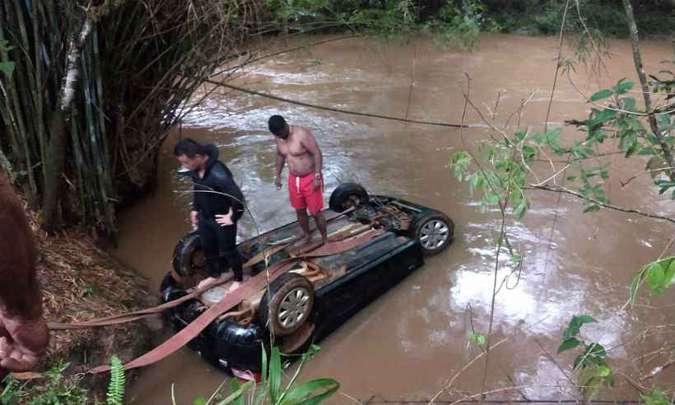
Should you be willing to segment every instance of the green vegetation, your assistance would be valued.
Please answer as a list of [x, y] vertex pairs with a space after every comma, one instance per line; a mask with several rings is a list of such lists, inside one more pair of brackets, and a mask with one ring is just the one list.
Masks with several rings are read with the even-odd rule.
[[318, 404], [335, 394], [340, 386], [338, 382], [329, 378], [321, 378], [299, 383], [297, 380], [302, 370], [304, 363], [318, 352], [318, 346], [312, 345], [308, 351], [301, 356], [300, 362], [293, 375], [284, 387], [284, 370], [281, 353], [275, 345], [271, 350], [269, 361], [265, 350], [263, 350], [262, 367], [262, 378], [260, 383], [249, 381], [243, 384], [234, 378], [228, 379], [229, 393], [223, 392], [224, 384], [213, 393], [208, 400], [202, 397], [195, 400], [192, 405], [225, 405], [229, 404], [238, 405], [296, 405], [303, 404], [307, 405]]
[[584, 347], [582, 353], [577, 356], [573, 364], [573, 369], [577, 374], [578, 384], [585, 398], [589, 398], [603, 385], [609, 386], [613, 385], [613, 373], [611, 368], [606, 361], [607, 357], [607, 353], [605, 349], [601, 344], [594, 342], [589, 343], [582, 340], [579, 335], [582, 326], [587, 323], [597, 322], [591, 316], [587, 315], [574, 316], [563, 333], [563, 339], [557, 351], [559, 353], [575, 348], [580, 345]]
[[65, 372], [69, 365], [66, 363], [57, 365], [45, 372], [38, 384], [27, 382], [21, 382], [9, 376], [2, 382], [5, 384], [0, 393], [0, 404], [5, 405], [17, 405], [21, 404], [34, 405], [59, 405], [63, 404], [74, 405], [87, 403], [87, 391], [81, 387], [81, 378], [74, 376], [68, 376]]
[[[486, 14], [489, 18], [493, 19], [502, 32], [519, 32], [548, 35], [558, 35], [561, 25], [566, 1], [560, 0], [483, 0], [486, 10]], [[565, 23], [565, 28], [571, 32], [583, 32], [585, 23], [590, 30], [600, 32], [603, 36], [618, 37], [629, 37], [625, 15], [621, 2], [600, 0], [581, 0], [571, 2], [572, 8]], [[668, 35], [673, 26], [675, 5], [668, 1], [658, 1], [642, 0], [633, 2], [636, 8], [636, 20], [641, 32], [647, 35]]]
[[[301, 32], [330, 29], [345, 29], [388, 35], [403, 35], [419, 32], [431, 32], [455, 45], [469, 49], [477, 37], [478, 32], [510, 32], [549, 35], [557, 35], [561, 28], [566, 0], [447, 0], [443, 1], [379, 0], [267, 0], [267, 5], [274, 21], [282, 27], [284, 32], [294, 31]], [[586, 30], [598, 35], [608, 37], [627, 37], [629, 33], [623, 8], [620, 2], [604, 0], [581, 0], [570, 2], [570, 11], [563, 28], [570, 32], [582, 32]], [[652, 35], [669, 35], [675, 22], [675, 5], [667, 0], [655, 1], [635, 1], [637, 24], [643, 34]]]
[[112, 356], [110, 363], [110, 379], [107, 392], [107, 405], [124, 405], [125, 380], [125, 372], [124, 367], [120, 359], [116, 356]]
[[[319, 347], [313, 344], [306, 353], [300, 355], [300, 360], [292, 376], [284, 383], [286, 368], [290, 366], [290, 362], [285, 361], [277, 346], [271, 348], [269, 360], [264, 349], [262, 360], [262, 380], [258, 383], [251, 381], [242, 383], [235, 378], [229, 378], [214, 392], [208, 398], [200, 397], [193, 401], [193, 405], [304, 405], [318, 404], [334, 395], [341, 385], [332, 378], [320, 378], [302, 382], [297, 381], [305, 362], [318, 353]], [[85, 404], [89, 400], [81, 376], [67, 374], [68, 364], [59, 364], [48, 371], [35, 382], [21, 382], [10, 376], [6, 377], [0, 391], [0, 405], [57, 405], [66, 404], [70, 405]], [[105, 405], [123, 405], [126, 387], [124, 366], [117, 356], [112, 356], [110, 363], [111, 367]]]
[[[512, 245], [507, 232], [509, 224], [524, 217], [530, 205], [528, 191], [541, 190], [577, 197], [583, 202], [583, 212], [590, 213], [604, 208], [638, 215], [655, 220], [675, 223], [673, 219], [652, 213], [613, 205], [609, 200], [606, 190], [610, 167], [602, 157], [620, 154], [626, 159], [639, 159], [646, 162], [644, 172], [634, 175], [628, 182], [642, 175], [648, 176], [657, 191], [675, 201], [675, 122], [672, 71], [664, 70], [648, 79], [642, 67], [639, 42], [630, 2], [624, 0], [625, 11], [624, 18], [631, 32], [634, 59], [639, 79], [643, 109], [630, 92], [636, 85], [623, 79], [610, 88], [601, 89], [587, 99], [591, 111], [586, 119], [566, 122], [578, 130], [563, 132], [562, 128], [549, 129], [547, 123], [542, 130], [536, 131], [498, 127], [493, 123], [488, 123], [493, 133], [479, 145], [478, 152], [467, 150], [455, 153], [450, 160], [453, 173], [458, 179], [467, 183], [471, 192], [479, 192], [482, 206], [498, 208], [501, 216], [501, 227], [496, 242], [497, 255], [494, 272], [494, 283], [496, 287], [502, 247], [506, 248], [515, 268], [519, 268], [522, 258]], [[572, 365], [580, 392], [588, 400], [602, 387], [613, 385], [615, 374], [604, 347], [597, 342], [586, 342], [579, 336], [582, 325], [596, 321], [590, 315], [578, 315], [573, 317], [563, 334], [558, 354], [578, 347], [584, 347]], [[675, 283], [675, 257], [665, 255], [673, 244], [671, 240], [660, 256], [642, 268], [630, 285], [629, 305], [636, 301], [640, 287], [645, 283], [654, 295], [659, 295]], [[641, 388], [643, 401], [650, 403], [671, 403], [659, 387], [651, 387], [651, 391]], [[487, 372], [497, 290], [493, 288], [493, 296], [487, 335], [485, 376]], [[574, 66], [560, 58], [556, 73]], [[536, 161], [548, 162], [549, 169], [533, 169]], [[673, 348], [666, 346], [660, 349], [666, 357], [675, 355]], [[480, 113], [467, 96], [464, 113], [470, 107]], [[594, 35], [584, 28], [578, 35], [588, 37]], [[565, 19], [560, 19], [558, 24], [565, 26]], [[660, 325], [667, 329], [673, 325]]]
[[[600, 157], [610, 152], [600, 146], [608, 143], [627, 159], [639, 157], [648, 159], [645, 170], [660, 194], [666, 194], [675, 201], [675, 185], [672, 158], [675, 147], [675, 116], [672, 112], [672, 95], [667, 96], [665, 103], [648, 112], [638, 111], [635, 99], [627, 94], [635, 84], [622, 80], [611, 88], [601, 90], [590, 96], [591, 112], [586, 120], [573, 122], [586, 136], [582, 139], [564, 139], [560, 128], [531, 133], [522, 129], [512, 134], [496, 129], [497, 135], [482, 143], [479, 156], [466, 150], [455, 153], [450, 162], [456, 178], [468, 183], [471, 192], [480, 192], [482, 205], [497, 207], [502, 214], [502, 230], [497, 242], [499, 251], [504, 245], [517, 266], [521, 257], [512, 247], [505, 229], [507, 214], [518, 220], [526, 214], [529, 204], [527, 192], [531, 190], [544, 190], [576, 196], [583, 200], [583, 212], [593, 212], [605, 208], [627, 211], [610, 203], [605, 191], [606, 181], [609, 177], [609, 166], [598, 162]], [[573, 369], [578, 373], [579, 387], [585, 397], [591, 397], [602, 385], [611, 385], [613, 378], [612, 368], [606, 361], [607, 355], [605, 349], [597, 343], [586, 343], [578, 337], [581, 325], [596, 321], [588, 315], [574, 316], [565, 332], [558, 353], [581, 346], [585, 348], [574, 362]], [[641, 284], [646, 284], [653, 294], [659, 295], [675, 283], [675, 256], [665, 256], [645, 265], [631, 284], [629, 303], [635, 302]], [[555, 166], [553, 173], [536, 173], [532, 168], [535, 160], [551, 161], [548, 153], [565, 158], [563, 167]], [[628, 211], [660, 220], [673, 220], [648, 213]], [[565, 186], [555, 180], [565, 176]], [[659, 393], [651, 393], [652, 398], [659, 398]]]
[[0, 164], [22, 191], [32, 208], [40, 209], [43, 228], [50, 231], [69, 225], [80, 224], [102, 236], [113, 236], [115, 232], [115, 208], [141, 195], [152, 187], [156, 174], [159, 149], [169, 130], [194, 106], [190, 102], [191, 95], [213, 71], [228, 62], [246, 40], [252, 39], [257, 34], [258, 0], [234, 2], [193, 1], [189, 2], [162, 0], [143, 2], [121, 0], [100, 2], [80, 1], [59, 2], [55, 1], [32, 2], [9, 0], [0, 5], [0, 140]]
[[[59, 363], [35, 379], [23, 382], [16, 379], [10, 375], [3, 380], [0, 392], [0, 405], [17, 405], [21, 404], [34, 405], [73, 405], [90, 403], [91, 399], [88, 394], [82, 374], [73, 374], [69, 369], [69, 363]], [[110, 363], [111, 367], [110, 376], [106, 398], [105, 405], [123, 405], [125, 389], [125, 371], [122, 363], [117, 356], [112, 356]]]

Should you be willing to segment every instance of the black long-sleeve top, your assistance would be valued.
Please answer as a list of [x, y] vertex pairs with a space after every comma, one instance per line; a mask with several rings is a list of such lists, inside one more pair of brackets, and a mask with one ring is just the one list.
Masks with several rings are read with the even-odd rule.
[[205, 146], [208, 157], [209, 157], [204, 175], [201, 179], [196, 172], [191, 173], [194, 186], [193, 205], [193, 210], [198, 211], [201, 220], [215, 221], [215, 214], [226, 214], [231, 207], [233, 210], [232, 220], [236, 221], [243, 215], [245, 202], [243, 195], [239, 187], [235, 182], [231, 172], [225, 164], [218, 160], [218, 151], [215, 145], [210, 144]]

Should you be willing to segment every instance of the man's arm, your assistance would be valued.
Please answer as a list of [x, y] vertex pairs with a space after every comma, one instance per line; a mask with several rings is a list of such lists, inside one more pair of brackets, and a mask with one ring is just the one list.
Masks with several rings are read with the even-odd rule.
[[306, 149], [312, 156], [314, 161], [315, 175], [316, 177], [320, 177], [322, 172], [322, 153], [317, 143], [315, 138], [310, 131], [306, 129], [305, 134], [301, 141], [303, 145]]
[[281, 174], [286, 158], [280, 151], [278, 145], [277, 146], [276, 150], [275, 171], [275, 175], [274, 182], [277, 188], [280, 189], [281, 187]]
[[49, 341], [49, 332], [43, 316], [42, 299], [35, 266], [36, 246], [21, 203], [5, 177], [0, 172], [0, 246], [0, 376], [10, 371], [25, 371], [34, 367], [46, 349]]
[[194, 229], [197, 226], [199, 214], [200, 207], [199, 207], [197, 199], [197, 190], [196, 186], [193, 186], [193, 196], [192, 207], [190, 213], [190, 221]]
[[314, 170], [313, 189], [316, 190], [320, 189], [322, 182], [322, 154], [320, 149], [314, 137], [309, 130], [305, 129], [304, 135], [301, 139], [301, 143], [305, 148], [311, 155], [314, 161]]

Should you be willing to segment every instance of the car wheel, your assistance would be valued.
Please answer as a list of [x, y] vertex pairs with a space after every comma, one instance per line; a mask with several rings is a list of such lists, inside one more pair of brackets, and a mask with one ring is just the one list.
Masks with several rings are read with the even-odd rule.
[[260, 364], [263, 348], [266, 344], [262, 328], [255, 323], [251, 323], [247, 325], [243, 325], [239, 323], [232, 317], [227, 317], [217, 321], [211, 326], [212, 334], [215, 345], [216, 360], [215, 365], [222, 369], [233, 368], [249, 370], [256, 372], [260, 371]]
[[258, 311], [258, 316], [262, 325], [266, 325], [272, 334], [279, 336], [287, 336], [298, 330], [309, 318], [312, 312], [314, 303], [314, 291], [312, 283], [306, 278], [294, 273], [286, 273], [273, 281], [263, 296]]
[[447, 247], [453, 239], [454, 231], [454, 223], [445, 215], [437, 211], [433, 211], [424, 215], [420, 218], [416, 220], [412, 228], [413, 234], [412, 236], [420, 242], [425, 255], [433, 255], [439, 253]]
[[183, 287], [178, 284], [171, 274], [167, 274], [164, 278], [161, 284], [160, 289], [161, 297], [163, 302], [167, 302], [175, 300], [183, 296], [187, 295], [187, 293]]
[[197, 275], [206, 275], [206, 260], [201, 247], [201, 241], [197, 232], [192, 232], [185, 236], [179, 241], [174, 250], [173, 265], [174, 270], [180, 277], [191, 277]]
[[364, 188], [360, 184], [354, 183], [342, 183], [332, 192], [329, 201], [329, 205], [330, 209], [336, 212], [342, 212], [352, 207], [357, 207], [368, 202], [369, 200], [368, 194]]

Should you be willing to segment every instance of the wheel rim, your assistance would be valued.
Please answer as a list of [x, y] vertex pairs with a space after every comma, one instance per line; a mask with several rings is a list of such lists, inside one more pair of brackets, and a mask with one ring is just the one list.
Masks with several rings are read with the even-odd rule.
[[199, 272], [200, 270], [204, 270], [206, 266], [206, 258], [203, 251], [200, 249], [201, 250], [196, 250], [192, 253], [191, 258], [191, 265], [193, 272]]
[[278, 319], [281, 326], [287, 329], [294, 328], [304, 321], [310, 308], [310, 295], [308, 289], [301, 287], [295, 288], [285, 295], [280, 304], [278, 315]]
[[428, 250], [433, 250], [442, 246], [449, 238], [449, 227], [444, 221], [437, 219], [433, 219], [424, 224], [421, 230], [419, 239], [423, 247]]
[[353, 207], [357, 207], [361, 204], [361, 200], [360, 196], [356, 194], [351, 194], [343, 204], [343, 209], [348, 209]]

